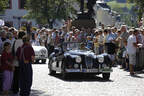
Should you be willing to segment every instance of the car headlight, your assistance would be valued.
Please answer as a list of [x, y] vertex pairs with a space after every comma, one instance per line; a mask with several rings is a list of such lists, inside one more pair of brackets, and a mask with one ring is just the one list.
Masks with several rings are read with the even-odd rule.
[[104, 61], [104, 57], [102, 56], [103, 57], [99, 57], [98, 60], [99, 63], [103, 63]]
[[74, 64], [74, 68], [76, 69], [80, 66], [78, 64]]
[[82, 60], [80, 56], [77, 56], [75, 60], [76, 60], [76, 63], [80, 63]]

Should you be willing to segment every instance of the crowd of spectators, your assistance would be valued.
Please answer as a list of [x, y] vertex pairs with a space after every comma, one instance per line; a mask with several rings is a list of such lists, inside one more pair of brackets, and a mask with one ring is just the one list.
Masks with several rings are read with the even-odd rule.
[[29, 34], [25, 34], [27, 33], [23, 30], [19, 30], [19, 31], [12, 27], [13, 28], [9, 28], [5, 26], [1, 28], [0, 33], [0, 52], [1, 56], [0, 63], [0, 77], [2, 77], [0, 80], [0, 92], [3, 91], [2, 94], [2, 96], [9, 96], [10, 89], [13, 93], [14, 94], [18, 94], [18, 93], [20, 89], [20, 96], [29, 96], [32, 84], [32, 62], [33, 64], [35, 54], [30, 42], [30, 38]]
[[[56, 47], [60, 44], [64, 42], [78, 42], [84, 45], [87, 49], [91, 50], [97, 55], [106, 52], [111, 55], [111, 60], [113, 61], [113, 65], [114, 67], [117, 63], [118, 64], [120, 65], [122, 69], [129, 70], [131, 75], [135, 75], [133, 66], [136, 65], [136, 52], [137, 48], [142, 47], [144, 47], [144, 29], [143, 27], [139, 28], [129, 28], [125, 25], [121, 25], [121, 27], [117, 28], [113, 26], [109, 26], [97, 28], [83, 28], [85, 27], [79, 28], [79, 29], [74, 26], [72, 26], [69, 30], [65, 24], [62, 28], [58, 29], [40, 28], [42, 29], [37, 28], [33, 28], [29, 34], [30, 40], [31, 45], [40, 46], [45, 46], [48, 50], [48, 54], [49, 56], [54, 49]], [[22, 38], [27, 32], [24, 30], [18, 30], [12, 27], [3, 26], [0, 30], [0, 53], [2, 53], [4, 49], [5, 43], [8, 41], [11, 46], [10, 51], [11, 49], [12, 54], [15, 54], [18, 48], [19, 47], [23, 45]], [[18, 66], [18, 62], [17, 64], [15, 60], [15, 70], [19, 70], [17, 68]], [[14, 89], [14, 92], [16, 93], [19, 91], [16, 89]], [[17, 77], [18, 73], [19, 72], [16, 72], [17, 74], [14, 73]]]

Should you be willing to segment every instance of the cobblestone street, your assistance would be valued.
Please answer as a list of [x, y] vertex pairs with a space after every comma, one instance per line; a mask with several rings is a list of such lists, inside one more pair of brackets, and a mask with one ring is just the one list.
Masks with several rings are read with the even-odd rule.
[[140, 73], [136, 75], [138, 76], [132, 77], [129, 74], [129, 72], [124, 71], [118, 67], [113, 68], [113, 73], [112, 71], [111, 77], [109, 81], [105, 81], [103, 80], [101, 75], [95, 76], [84, 76], [83, 79], [81, 75], [73, 76], [71, 77], [74, 77], [67, 80], [65, 80], [61, 79], [60, 73], [55, 76], [50, 76], [48, 72], [47, 64], [33, 64], [33, 71], [34, 75], [33, 80], [32, 92], [31, 96], [144, 96], [144, 90], [143, 92], [144, 86], [144, 73]]

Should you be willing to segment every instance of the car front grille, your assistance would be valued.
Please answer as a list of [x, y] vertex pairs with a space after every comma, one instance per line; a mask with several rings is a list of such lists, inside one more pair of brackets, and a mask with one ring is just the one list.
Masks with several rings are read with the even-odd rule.
[[71, 66], [71, 68], [74, 68], [74, 64], [79, 64], [79, 68], [86, 69], [98, 69], [99, 67], [98, 59], [96, 58], [95, 60], [94, 58], [90, 56], [80, 55], [81, 59], [82, 57], [82, 62], [80, 63], [76, 63], [74, 58], [69, 57], [71, 56], [67, 56], [67, 58], [65, 60], [66, 64], [65, 62], [65, 65], [68, 69], [69, 67], [67, 66]]
[[93, 64], [93, 58], [89, 56], [85, 56], [85, 64], [87, 69], [92, 69], [93, 67], [94, 62]]

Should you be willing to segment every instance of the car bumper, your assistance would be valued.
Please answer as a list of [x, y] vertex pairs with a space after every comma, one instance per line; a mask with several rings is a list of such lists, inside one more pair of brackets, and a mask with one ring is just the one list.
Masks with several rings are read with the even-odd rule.
[[110, 73], [114, 71], [111, 69], [81, 69], [83, 70], [79, 69], [65, 69], [65, 72], [70, 73]]
[[47, 59], [49, 57], [45, 56], [35, 56], [35, 60], [39, 60], [40, 58], [40, 60], [43, 59]]

